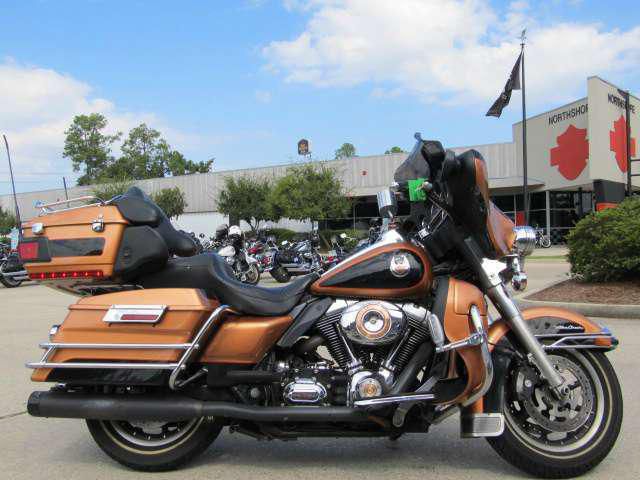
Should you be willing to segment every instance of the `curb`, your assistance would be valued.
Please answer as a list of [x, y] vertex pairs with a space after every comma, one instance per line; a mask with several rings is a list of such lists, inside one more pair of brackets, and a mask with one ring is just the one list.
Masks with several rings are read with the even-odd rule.
[[[619, 305], [611, 304], [589, 303], [558, 302], [530, 300], [523, 296], [515, 299], [521, 308], [544, 307], [554, 307], [569, 308], [587, 317], [605, 317], [625, 319], [640, 319], [640, 305]], [[547, 289], [564, 282], [566, 278], [549, 284], [543, 287], [527, 293], [527, 297]]]

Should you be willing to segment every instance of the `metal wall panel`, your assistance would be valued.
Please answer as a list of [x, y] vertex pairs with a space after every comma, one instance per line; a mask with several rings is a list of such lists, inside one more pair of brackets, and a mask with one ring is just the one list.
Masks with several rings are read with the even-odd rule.
[[[165, 188], [179, 187], [185, 194], [187, 205], [185, 213], [215, 212], [217, 195], [223, 185], [226, 177], [238, 178], [244, 175], [249, 175], [256, 178], [265, 177], [274, 179], [284, 175], [288, 167], [301, 163], [249, 169], [233, 170], [210, 173], [152, 179], [135, 182], [141, 189], [150, 194]], [[380, 190], [388, 187], [393, 182], [393, 174], [398, 165], [406, 158], [406, 153], [385, 155], [367, 156], [323, 162], [326, 166], [335, 169], [342, 180], [348, 195], [353, 196], [375, 195]], [[515, 154], [515, 147], [513, 143], [502, 143], [473, 147], [452, 149], [457, 153], [473, 148], [477, 149], [487, 161], [490, 179], [515, 177], [517, 173]], [[18, 194], [18, 200], [23, 220], [37, 216], [36, 202], [41, 201], [47, 203], [65, 199], [63, 188]], [[69, 189], [69, 196], [74, 197], [89, 194], [92, 187], [74, 187]], [[12, 195], [1, 195], [0, 204], [5, 209], [14, 212]]]

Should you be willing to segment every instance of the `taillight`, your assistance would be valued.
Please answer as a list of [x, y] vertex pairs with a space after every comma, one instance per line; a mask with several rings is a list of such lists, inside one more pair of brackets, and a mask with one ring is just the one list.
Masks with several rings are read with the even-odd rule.
[[104, 272], [100, 270], [88, 270], [86, 271], [79, 271], [57, 272], [48, 272], [32, 273], [29, 275], [30, 279], [35, 280], [52, 280], [65, 279], [96, 278], [100, 278], [104, 277]]
[[38, 259], [39, 250], [39, 246], [38, 242], [26, 242], [18, 244], [18, 252], [20, 257], [23, 261], [27, 260], [31, 260]]

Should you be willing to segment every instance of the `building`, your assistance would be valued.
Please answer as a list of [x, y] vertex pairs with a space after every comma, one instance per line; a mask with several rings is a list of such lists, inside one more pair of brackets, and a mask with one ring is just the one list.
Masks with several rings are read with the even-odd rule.
[[[528, 145], [528, 183], [530, 187], [530, 223], [546, 229], [555, 243], [560, 243], [577, 220], [600, 204], [617, 203], [624, 197], [626, 180], [625, 103], [617, 87], [597, 77], [590, 77], [587, 82], [587, 96], [569, 104], [527, 119]], [[245, 175], [275, 177], [281, 176], [289, 165], [281, 165], [147, 180], [136, 182], [148, 194], [163, 188], [180, 187], [186, 196], [187, 206], [185, 213], [175, 223], [183, 229], [200, 233], [212, 233], [218, 224], [230, 221], [216, 210], [216, 199], [225, 177]], [[355, 199], [353, 210], [347, 218], [334, 220], [333, 225], [342, 227], [362, 226], [369, 217], [377, 216], [375, 193], [389, 186], [396, 168], [407, 154], [392, 154], [349, 158], [327, 162], [341, 177], [349, 195]], [[471, 148], [478, 150], [487, 162], [491, 194], [495, 203], [517, 222], [523, 219], [522, 126], [521, 122], [513, 125], [513, 142], [452, 148], [457, 154]], [[23, 218], [37, 216], [36, 202], [51, 202], [66, 199], [63, 189], [18, 194], [18, 201]], [[631, 157], [637, 156], [636, 138], [640, 128], [640, 100], [632, 95], [630, 104], [631, 118]], [[309, 225], [284, 219], [277, 226], [306, 231]], [[90, 193], [90, 187], [75, 187], [68, 190], [70, 198]], [[0, 199], [3, 208], [13, 211], [13, 198], [4, 194]]]

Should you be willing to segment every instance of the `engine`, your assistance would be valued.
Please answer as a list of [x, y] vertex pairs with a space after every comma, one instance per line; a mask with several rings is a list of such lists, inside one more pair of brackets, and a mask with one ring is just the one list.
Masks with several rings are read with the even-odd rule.
[[316, 324], [316, 328], [336, 365], [325, 362], [301, 365], [296, 368], [287, 367], [287, 379], [282, 385], [284, 402], [290, 404], [351, 404], [358, 400], [372, 398], [387, 394], [393, 385], [398, 374], [402, 371], [421, 344], [433, 337], [432, 330], [438, 335], [439, 320], [425, 308], [414, 304], [395, 304], [387, 301], [369, 300], [356, 302], [338, 299]]

